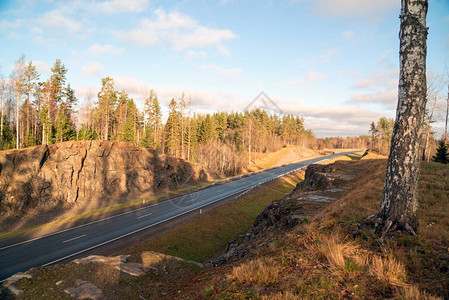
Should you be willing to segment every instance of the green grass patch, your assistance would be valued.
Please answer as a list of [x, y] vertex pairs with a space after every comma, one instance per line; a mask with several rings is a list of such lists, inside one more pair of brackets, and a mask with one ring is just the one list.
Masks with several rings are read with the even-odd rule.
[[302, 172], [286, 176], [268, 185], [269, 188], [261, 188], [241, 199], [237, 202], [217, 209], [212, 212], [195, 219], [181, 226], [169, 231], [165, 232], [154, 238], [146, 241], [139, 245], [125, 251], [127, 253], [139, 253], [150, 250], [184, 258], [190, 260], [202, 262], [208, 260], [216, 255], [227, 246], [229, 242], [235, 238], [240, 234], [244, 233], [251, 227], [259, 213], [273, 200], [282, 198], [284, 194], [292, 191], [298, 182], [303, 179]]

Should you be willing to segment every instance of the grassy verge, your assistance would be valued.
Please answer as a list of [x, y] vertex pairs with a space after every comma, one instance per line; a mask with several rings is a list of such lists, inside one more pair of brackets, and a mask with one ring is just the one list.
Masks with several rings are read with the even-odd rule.
[[229, 242], [240, 234], [244, 233], [249, 229], [260, 212], [272, 201], [276, 199], [281, 199], [285, 194], [289, 193], [293, 190], [297, 183], [303, 180], [303, 171], [301, 171], [281, 178], [270, 184], [257, 190], [241, 199], [237, 202], [217, 209], [210, 213], [202, 216], [188, 223], [169, 231], [165, 232], [158, 236], [130, 249], [125, 250], [124, 253], [139, 253], [150, 250], [184, 258], [190, 260], [201, 262], [211, 258], [225, 248]]
[[211, 299], [370, 299], [449, 299], [449, 201], [449, 166], [433, 163], [422, 163], [419, 190], [419, 228], [417, 237], [399, 234], [391, 239], [381, 239], [374, 235], [371, 230], [360, 225], [366, 217], [378, 211], [382, 194], [386, 164], [386, 160], [362, 160], [342, 163], [351, 173], [359, 175], [346, 187], [348, 192], [339, 199], [331, 203], [306, 224], [296, 227], [291, 233], [275, 236], [277, 242], [268, 249], [257, 249], [260, 253], [256, 260], [242, 262], [208, 279], [205, 274], [203, 287], [197, 286], [196, 289], [211, 290], [209, 294]]
[[140, 198], [117, 204], [97, 209], [92, 211], [61, 219], [50, 222], [43, 224], [22, 228], [18, 230], [13, 231], [4, 233], [0, 233], [0, 240], [28, 233], [35, 231], [49, 228], [73, 222], [80, 220], [89, 218], [94, 216], [98, 216], [109, 213], [139, 205], [146, 202], [153, 202], [160, 199], [171, 196], [175, 196], [184, 192], [211, 184], [211, 182], [204, 183], [179, 189], [158, 194], [144, 198]]

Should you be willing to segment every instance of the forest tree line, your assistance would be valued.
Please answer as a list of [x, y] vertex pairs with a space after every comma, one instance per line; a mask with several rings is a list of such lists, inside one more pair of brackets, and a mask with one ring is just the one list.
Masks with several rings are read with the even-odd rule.
[[[33, 63], [25, 61], [25, 57], [21, 56], [15, 65], [14, 70], [9, 78], [1, 78], [0, 87], [1, 106], [0, 119], [0, 146], [2, 150], [75, 140], [117, 140], [131, 142], [136, 146], [150, 148], [172, 156], [204, 164], [212, 169], [229, 175], [239, 173], [241, 169], [256, 161], [262, 153], [273, 152], [288, 144], [316, 149], [333, 148], [346, 148], [357, 149], [370, 148], [384, 155], [388, 155], [394, 120], [383, 117], [376, 123], [372, 122], [369, 131], [372, 136], [315, 138], [312, 131], [304, 127], [304, 119], [290, 114], [281, 116], [269, 114], [264, 110], [256, 109], [242, 113], [238, 112], [219, 112], [211, 114], [199, 114], [192, 111], [191, 98], [187, 98], [183, 93], [178, 99], [172, 98], [168, 104], [168, 119], [163, 123], [161, 105], [156, 91], [146, 89], [142, 91], [143, 109], [139, 109], [132, 98], [124, 90], [118, 91], [115, 87], [114, 78], [106, 77], [101, 80], [101, 88], [97, 95], [88, 97], [81, 107], [73, 89], [67, 81], [67, 68], [58, 58], [52, 67], [49, 78], [42, 80]], [[430, 130], [431, 116], [426, 125], [426, 145], [431, 148], [435, 143]]]
[[101, 88], [96, 97], [89, 97], [81, 107], [73, 89], [67, 81], [67, 68], [58, 58], [52, 67], [50, 77], [42, 80], [33, 63], [25, 61], [25, 57], [21, 56], [15, 65], [14, 70], [9, 78], [1, 78], [0, 93], [1, 100], [0, 143], [1, 149], [18, 149], [43, 144], [50, 144], [73, 140], [117, 140], [131, 142], [137, 146], [150, 148], [169, 155], [208, 165], [211, 169], [228, 174], [235, 174], [258, 158], [259, 153], [270, 152], [277, 150], [287, 143], [307, 147], [316, 147], [316, 139], [311, 131], [304, 128], [304, 119], [293, 115], [270, 115], [264, 110], [257, 109], [243, 113], [235, 112], [219, 112], [211, 114], [199, 114], [192, 111], [191, 99], [182, 94], [178, 99], [172, 98], [168, 105], [169, 110], [167, 121], [163, 124], [161, 106], [156, 90], [143, 90], [144, 109], [139, 109], [132, 98], [124, 90], [118, 91], [115, 87], [114, 79], [110, 77], [103, 78]]

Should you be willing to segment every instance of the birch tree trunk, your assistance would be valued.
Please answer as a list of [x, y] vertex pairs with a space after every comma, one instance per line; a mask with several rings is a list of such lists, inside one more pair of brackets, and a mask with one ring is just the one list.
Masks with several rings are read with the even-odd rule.
[[386, 233], [397, 230], [404, 231], [414, 235], [417, 229], [417, 219], [416, 215], [418, 204], [417, 198], [420, 161], [421, 155], [423, 127], [426, 99], [426, 40], [427, 36], [426, 19], [428, 0], [402, 0], [401, 21], [399, 37], [400, 37], [400, 66], [399, 91], [397, 111], [388, 163], [382, 203], [376, 222], [377, 232]]
[[445, 127], [444, 140], [446, 144], [448, 140], [448, 132], [447, 130], [448, 126], [449, 110], [449, 83], [448, 85], [448, 96], [446, 106], [447, 106], [446, 108], [446, 112]]

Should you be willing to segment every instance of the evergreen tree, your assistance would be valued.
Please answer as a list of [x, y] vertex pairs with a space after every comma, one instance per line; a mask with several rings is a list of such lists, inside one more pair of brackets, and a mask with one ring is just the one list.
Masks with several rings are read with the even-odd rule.
[[170, 155], [177, 156], [179, 147], [180, 135], [180, 127], [178, 106], [173, 97], [169, 104], [169, 114], [165, 128], [165, 149]]
[[65, 87], [64, 87], [66, 79], [66, 74], [68, 70], [62, 63], [60, 59], [56, 59], [56, 61], [54, 65], [51, 69], [52, 74], [50, 79], [52, 86], [53, 94], [53, 98], [55, 101], [57, 103], [61, 102], [63, 97], [65, 94]]
[[61, 142], [75, 139], [75, 132], [74, 128], [67, 115], [65, 105], [62, 105], [57, 117], [56, 127], [55, 130], [56, 130], [55, 135], [56, 142]]
[[50, 97], [49, 101], [48, 106], [50, 113], [50, 117], [54, 125], [59, 113], [59, 106], [63, 99], [66, 94], [65, 82], [66, 80], [66, 74], [68, 71], [62, 63], [60, 59], [56, 59], [56, 61], [54, 65], [51, 69], [52, 74], [50, 80], [49, 79], [50, 85]]
[[435, 162], [446, 164], [448, 164], [449, 162], [449, 153], [447, 147], [444, 142], [445, 141], [441, 140], [437, 149], [435, 156], [433, 156], [432, 160]]
[[39, 116], [41, 121], [42, 127], [42, 144], [49, 144], [51, 141], [52, 124], [50, 119], [49, 116], [49, 111], [46, 105], [44, 105], [41, 110]]
[[119, 135], [119, 139], [123, 141], [130, 142], [134, 142], [135, 144], [136, 134], [136, 127], [137, 113], [137, 109], [132, 99], [129, 99], [129, 101], [127, 101], [126, 114], [126, 120], [119, 130], [120, 134]]
[[161, 144], [159, 138], [159, 133], [161, 125], [161, 120], [162, 114], [161, 109], [156, 92], [155, 93], [152, 89], [150, 92], [150, 96], [153, 95], [152, 102], [150, 118], [152, 127], [153, 127], [153, 133], [154, 149], [162, 149]]
[[107, 77], [102, 79], [102, 86], [101, 90], [98, 94], [98, 110], [100, 126], [100, 131], [102, 135], [102, 140], [109, 140], [109, 131], [111, 114], [113, 110], [117, 100], [117, 93], [114, 88], [114, 81], [111, 77]]
[[66, 113], [69, 119], [71, 120], [73, 115], [75, 111], [75, 108], [77, 104], [78, 100], [75, 95], [75, 90], [70, 87], [70, 84], [68, 84], [66, 90], [66, 95], [65, 93], [66, 98], [65, 105]]
[[199, 128], [198, 139], [200, 143], [205, 144], [212, 140], [214, 135], [214, 127], [213, 120], [209, 114], [207, 114], [205, 118], [201, 123], [200, 127]]
[[78, 137], [79, 135], [79, 140], [92, 140], [93, 138], [93, 133], [91, 129], [87, 126], [84, 124], [82, 124], [80, 129], [79, 132]]

